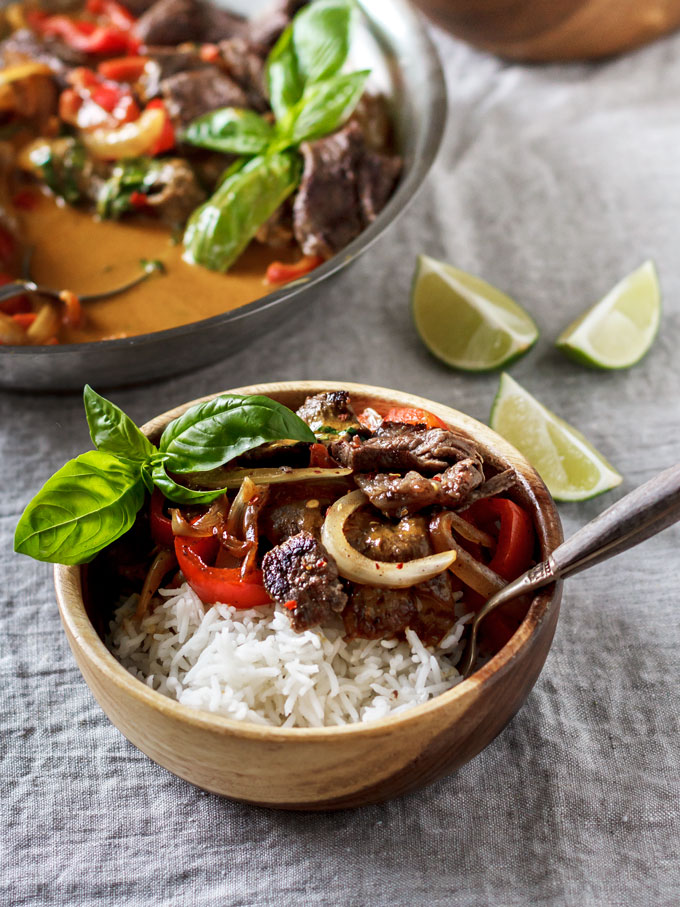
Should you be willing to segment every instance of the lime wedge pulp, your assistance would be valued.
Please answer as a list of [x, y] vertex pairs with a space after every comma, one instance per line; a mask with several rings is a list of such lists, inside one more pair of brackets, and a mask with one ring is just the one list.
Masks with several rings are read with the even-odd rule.
[[648, 261], [622, 280], [600, 301], [576, 320], [561, 334], [556, 342], [557, 347], [571, 358], [583, 364], [602, 369], [621, 369], [628, 368], [640, 361], [650, 348], [658, 331], [661, 310], [660, 291], [655, 267], [652, 261]]
[[418, 334], [431, 353], [451, 367], [468, 371], [487, 371], [507, 365], [528, 351], [540, 335], [534, 321], [514, 300], [481, 279], [430, 257], [421, 254], [417, 262], [411, 293], [412, 316]]
[[590, 498], [616, 487], [622, 480], [621, 476], [586, 439], [583, 435], [544, 406], [504, 372], [501, 378], [498, 392], [493, 404], [490, 419], [491, 427], [520, 451], [535, 468], [555, 499], [563, 501], [578, 501]]

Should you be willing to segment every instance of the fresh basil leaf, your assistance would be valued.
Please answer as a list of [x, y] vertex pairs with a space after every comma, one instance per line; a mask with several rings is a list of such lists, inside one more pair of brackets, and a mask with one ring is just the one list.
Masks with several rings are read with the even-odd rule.
[[196, 504], [208, 504], [225, 493], [228, 489], [215, 489], [204, 491], [190, 489], [175, 482], [167, 473], [164, 464], [160, 463], [153, 467], [152, 477], [153, 482], [166, 498], [176, 503], [187, 505]]
[[207, 202], [194, 211], [188, 221], [184, 236], [184, 259], [191, 264], [199, 264], [216, 271], [226, 271], [246, 247], [262, 224], [270, 217], [299, 184], [300, 164], [298, 156], [288, 152], [255, 157], [225, 180]]
[[297, 60], [292, 40], [292, 25], [289, 25], [282, 33], [268, 57], [266, 72], [270, 104], [277, 120], [282, 121], [288, 112], [299, 100], [303, 92], [304, 84], [299, 72]]
[[349, 47], [352, 4], [344, 0], [317, 0], [301, 10], [294, 19], [292, 25], [294, 47], [300, 74], [307, 84], [326, 79], [336, 74], [341, 68], [347, 58]]
[[319, 138], [335, 131], [352, 113], [362, 94], [369, 71], [361, 71], [353, 73], [340, 75], [312, 85], [306, 89], [298, 105], [298, 112], [292, 128], [292, 140], [294, 144]]
[[97, 196], [97, 215], [103, 219], [118, 219], [127, 212], [133, 209], [133, 197], [136, 192], [146, 195], [161, 191], [167, 177], [164, 173], [166, 162], [146, 156], [125, 159], [115, 164], [110, 177], [102, 185]]
[[96, 448], [129, 460], [142, 463], [157, 453], [157, 449], [143, 434], [135, 424], [122, 410], [96, 392], [87, 384], [83, 392], [84, 403], [88, 425], [93, 443]]
[[313, 443], [316, 439], [309, 426], [287, 407], [267, 397], [257, 395], [249, 396], [226, 394], [195, 406], [167, 426], [160, 440], [160, 451], [165, 454], [168, 468], [175, 473], [201, 472], [216, 468], [244, 453], [267, 442], [282, 440], [293, 440]]
[[208, 113], [191, 122], [182, 135], [182, 140], [189, 144], [226, 153], [243, 154], [257, 154], [265, 151], [273, 134], [273, 128], [262, 116], [250, 110], [228, 107]]
[[144, 500], [144, 484], [142, 480], [140, 464], [122, 460], [104, 451], [89, 451], [66, 464], [48, 481], [28, 505], [17, 525], [14, 542], [16, 551], [42, 561], [65, 564], [79, 564], [88, 562], [103, 548], [120, 537], [132, 526]]

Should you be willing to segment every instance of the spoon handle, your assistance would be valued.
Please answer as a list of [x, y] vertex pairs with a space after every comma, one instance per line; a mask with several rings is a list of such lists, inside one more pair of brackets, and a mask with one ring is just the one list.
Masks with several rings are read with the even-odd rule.
[[632, 491], [579, 530], [555, 550], [548, 560], [554, 578], [565, 578], [618, 554], [656, 534], [680, 519], [680, 464], [676, 464]]
[[4, 301], [13, 297], [29, 291], [33, 292], [37, 289], [36, 285], [31, 281], [19, 280], [4, 285], [0, 287], [0, 301]]

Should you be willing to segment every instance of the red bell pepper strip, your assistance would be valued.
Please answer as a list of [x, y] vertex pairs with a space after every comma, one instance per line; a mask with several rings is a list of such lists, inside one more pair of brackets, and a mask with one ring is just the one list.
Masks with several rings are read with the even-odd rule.
[[[119, 54], [128, 53], [132, 49], [131, 42], [131, 36], [117, 28], [113, 27], [100, 26], [89, 22], [72, 19], [64, 15], [45, 16], [38, 13], [28, 17], [31, 23], [42, 35], [59, 37], [72, 48], [87, 54]], [[138, 44], [135, 38], [134, 43], [135, 51]]]
[[139, 80], [143, 74], [147, 63], [149, 62], [149, 58], [142, 56], [126, 56], [100, 62], [97, 67], [97, 71], [104, 79], [117, 82], [133, 83]]
[[26, 329], [33, 324], [37, 317], [37, 313], [33, 312], [25, 312], [21, 313], [16, 313], [11, 316], [16, 323], [23, 328]]
[[174, 546], [174, 534], [172, 528], [172, 522], [170, 517], [166, 516], [163, 509], [165, 501], [164, 495], [158, 489], [154, 489], [151, 497], [150, 506], [150, 526], [152, 538], [157, 545], [172, 549]]
[[290, 264], [277, 261], [271, 263], [267, 268], [265, 278], [266, 284], [284, 284], [290, 282], [308, 274], [323, 263], [324, 259], [319, 256], [305, 256], [297, 262]]
[[435, 415], [423, 409], [408, 407], [392, 407], [386, 414], [383, 421], [388, 422], [418, 425], [419, 424], [425, 424], [428, 429], [437, 428], [446, 428], [445, 423]]
[[175, 131], [170, 117], [164, 102], [160, 99], [153, 99], [147, 105], [146, 109], [158, 109], [162, 110], [165, 116], [165, 120], [161, 134], [149, 152], [152, 156], [171, 150], [175, 147], [176, 141]]
[[122, 31], [129, 31], [136, 23], [134, 16], [123, 6], [115, 0], [87, 0], [86, 7], [87, 11], [97, 16], [101, 16], [109, 23]]
[[465, 511], [463, 515], [473, 523], [493, 535], [497, 535], [497, 544], [495, 552], [488, 566], [501, 577], [509, 581], [518, 577], [530, 566], [534, 550], [535, 536], [532, 519], [526, 511], [514, 502], [505, 498], [494, 497], [478, 501]]
[[179, 566], [192, 589], [205, 604], [224, 603], [239, 609], [249, 609], [271, 603], [271, 599], [263, 586], [261, 571], [254, 571], [248, 581], [242, 581], [239, 568], [219, 568], [209, 566], [200, 552], [208, 547], [201, 543], [217, 541], [215, 537], [204, 539], [185, 538], [177, 536], [175, 540], [175, 552]]
[[337, 467], [337, 464], [330, 455], [326, 446], [320, 443], [311, 444], [310, 451], [310, 459], [309, 466], [313, 468], [330, 468]]

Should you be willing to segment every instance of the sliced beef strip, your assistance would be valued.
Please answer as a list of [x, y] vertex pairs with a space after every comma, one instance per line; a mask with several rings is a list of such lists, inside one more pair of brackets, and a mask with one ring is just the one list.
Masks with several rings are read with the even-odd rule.
[[465, 458], [447, 469], [444, 473], [432, 479], [424, 477], [415, 471], [410, 471], [403, 476], [385, 473], [355, 476], [355, 480], [360, 489], [367, 495], [372, 504], [388, 516], [401, 516], [414, 513], [434, 505], [449, 508], [455, 508], [467, 502], [472, 491], [483, 483], [484, 477], [479, 462], [470, 458]]
[[[429, 644], [440, 640], [455, 621], [452, 576], [446, 571], [428, 581], [406, 589], [377, 589], [365, 586], [354, 586], [349, 603], [343, 614], [346, 630], [349, 635], [367, 638], [378, 638], [398, 635], [408, 627], [414, 628]], [[346, 534], [351, 544], [368, 557], [389, 562], [404, 562], [433, 553], [425, 520], [421, 517], [408, 517], [396, 524], [384, 522], [366, 509], [355, 512], [348, 521]]]
[[267, 50], [273, 46], [283, 31], [291, 21], [297, 11], [304, 6], [307, 0], [274, 0], [259, 15], [251, 20], [247, 26], [247, 36], [252, 43], [263, 47], [266, 55]]
[[408, 589], [383, 589], [367, 586], [358, 585], [353, 588], [348, 604], [343, 613], [343, 619], [347, 635], [351, 638], [356, 637], [371, 639], [390, 638], [403, 632], [417, 616], [417, 608], [413, 593]]
[[29, 60], [39, 62], [48, 66], [54, 74], [55, 78], [61, 87], [67, 87], [67, 77], [72, 68], [86, 64], [88, 59], [87, 55], [75, 50], [57, 38], [51, 37], [41, 38], [30, 30], [24, 28], [13, 32], [10, 36], [0, 43], [0, 61], [4, 67]]
[[397, 523], [387, 521], [369, 507], [357, 510], [348, 518], [345, 528], [346, 537], [352, 546], [367, 557], [376, 560], [394, 563], [404, 562], [432, 554], [426, 519], [420, 516], [411, 516], [403, 518]]
[[199, 0], [158, 0], [138, 19], [135, 30], [138, 38], [145, 45], [175, 46], [183, 42], [202, 41], [204, 32], [203, 5]]
[[333, 614], [342, 612], [347, 603], [347, 596], [339, 579], [336, 564], [320, 543], [311, 533], [303, 531], [289, 538], [266, 554], [262, 561], [263, 583], [269, 595], [278, 603], [295, 602], [295, 608], [291, 612], [291, 621], [294, 629], [299, 632], [327, 621]]
[[367, 146], [361, 127], [357, 121], [351, 121], [339, 131], [316, 141], [302, 143], [300, 149], [304, 161], [301, 185], [294, 202], [294, 228], [296, 238], [304, 253], [329, 258], [347, 245], [373, 220], [384, 206], [393, 189], [401, 169], [401, 158], [375, 152]]
[[206, 196], [188, 162], [180, 158], [163, 159], [161, 169], [154, 184], [147, 192], [147, 203], [163, 222], [172, 227], [178, 227], [184, 224], [194, 209], [204, 201]]
[[274, 544], [279, 544], [286, 539], [303, 531], [319, 539], [324, 517], [320, 504], [317, 500], [315, 506], [308, 506], [309, 502], [303, 499], [290, 501], [271, 508], [266, 512], [262, 521], [263, 534]]
[[254, 44], [240, 35], [226, 40], [220, 41], [218, 45], [219, 53], [218, 65], [225, 71], [228, 76], [241, 86], [248, 98], [250, 108], [259, 112], [269, 111], [268, 92], [265, 71], [265, 54], [261, 46]]
[[362, 428], [350, 401], [350, 394], [346, 391], [333, 391], [308, 397], [296, 413], [301, 419], [307, 423], [314, 433], [328, 428], [336, 432], [344, 432], [351, 428], [360, 432]]
[[292, 209], [287, 199], [266, 222], [258, 228], [255, 237], [257, 241], [272, 248], [283, 248], [293, 244]]
[[473, 442], [454, 430], [436, 428], [428, 429], [392, 423], [384, 423], [370, 438], [363, 440], [357, 437], [331, 442], [330, 449], [332, 456], [344, 466], [352, 468], [355, 473], [405, 472], [414, 470], [426, 475], [433, 475], [441, 472], [460, 460], [468, 458], [477, 462], [482, 470], [482, 460]]
[[121, 0], [122, 5], [137, 18], [147, 11], [154, 4], [155, 0]]
[[216, 43], [245, 32], [246, 24], [244, 20], [212, 3], [199, 0], [157, 0], [139, 18], [136, 27], [136, 33], [140, 41], [145, 45], [175, 46], [187, 42], [205, 42]]
[[227, 76], [214, 67], [188, 72], [180, 72], [163, 80], [160, 84], [161, 92], [170, 115], [182, 126], [186, 126], [193, 120], [202, 115], [223, 107], [247, 107], [247, 99], [241, 88]]
[[211, 66], [200, 58], [194, 50], [154, 46], [145, 48], [145, 54], [149, 59], [144, 69], [144, 73], [137, 84], [142, 100], [147, 102], [161, 95], [161, 87], [163, 80], [181, 72], [186, 72], [209, 68]]

